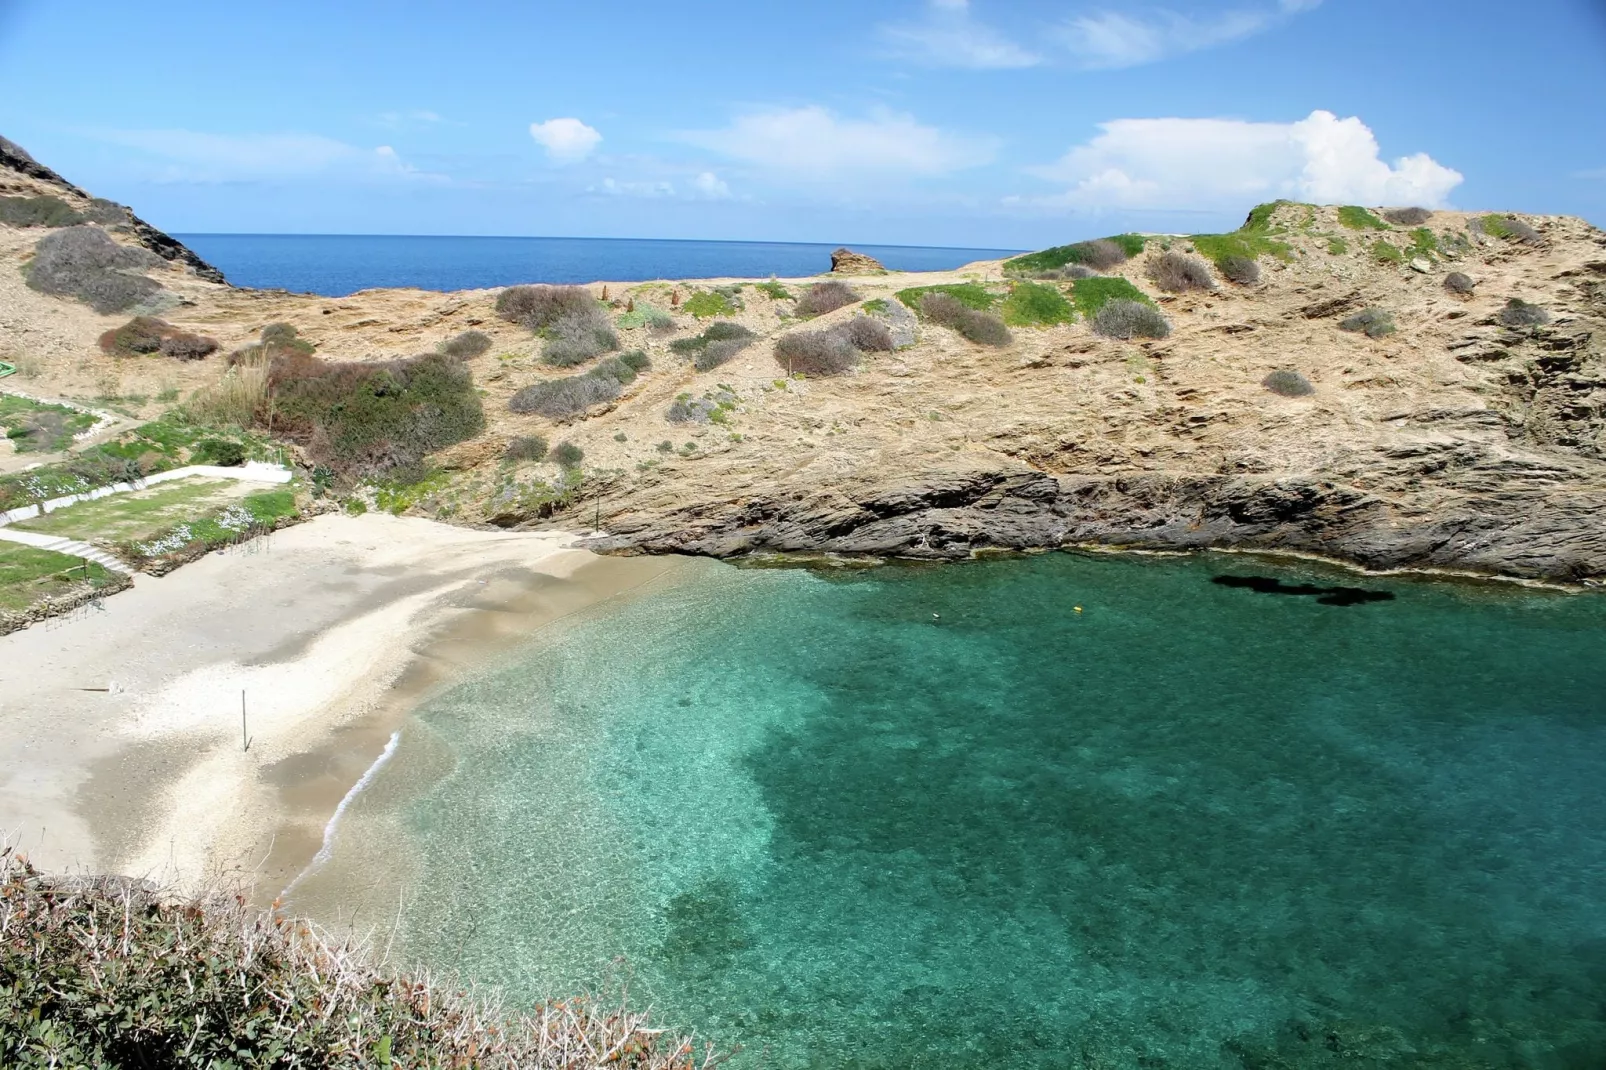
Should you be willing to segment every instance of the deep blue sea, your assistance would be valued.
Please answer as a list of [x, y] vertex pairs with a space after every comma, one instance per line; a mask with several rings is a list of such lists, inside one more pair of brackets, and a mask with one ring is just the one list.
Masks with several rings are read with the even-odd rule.
[[[441, 291], [498, 287], [522, 283], [573, 283], [726, 277], [750, 278], [807, 276], [829, 270], [832, 244], [573, 238], [185, 234], [176, 236], [237, 285], [342, 296], [367, 288], [410, 287]], [[1014, 250], [855, 245], [855, 250], [877, 258], [890, 269], [913, 271], [948, 270], [972, 261], [1010, 255]]]
[[449, 754], [439, 776], [402, 794], [407, 837], [380, 868], [419, 863], [402, 918], [409, 952], [533, 999], [626, 980], [663, 1023], [744, 1048], [733, 1067], [1183, 1070], [1601, 1070], [1606, 1048], [1606, 597], [1438, 582], [1362, 579], [1314, 565], [1277, 568], [1239, 557], [1150, 558], [1053, 553], [1021, 559], [841, 572], [748, 569], [695, 561], [676, 583], [541, 632], [516, 657], [428, 702], [375, 789], [405, 778], [409, 747]]

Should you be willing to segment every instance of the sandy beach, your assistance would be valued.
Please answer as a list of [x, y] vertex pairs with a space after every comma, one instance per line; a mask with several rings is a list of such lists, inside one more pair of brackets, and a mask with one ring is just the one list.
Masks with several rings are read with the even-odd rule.
[[[269, 893], [286, 886], [314, 858], [335, 808], [380, 756], [413, 704], [458, 674], [546, 623], [653, 581], [678, 567], [673, 559], [606, 558], [573, 548], [568, 534], [486, 532], [372, 514], [324, 516], [230, 552], [212, 555], [163, 578], [139, 577], [135, 588], [79, 613], [0, 638], [0, 831], [47, 869], [118, 873], [189, 885], [219, 879], [250, 884]], [[241, 711], [243, 691], [250, 748], [243, 747]]]

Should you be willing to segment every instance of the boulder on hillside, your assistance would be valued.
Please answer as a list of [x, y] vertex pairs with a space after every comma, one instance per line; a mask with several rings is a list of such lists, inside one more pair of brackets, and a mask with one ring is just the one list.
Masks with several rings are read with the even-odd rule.
[[854, 252], [846, 248], [839, 248], [831, 254], [832, 263], [831, 274], [869, 274], [884, 273], [886, 270], [882, 264], [874, 258]]

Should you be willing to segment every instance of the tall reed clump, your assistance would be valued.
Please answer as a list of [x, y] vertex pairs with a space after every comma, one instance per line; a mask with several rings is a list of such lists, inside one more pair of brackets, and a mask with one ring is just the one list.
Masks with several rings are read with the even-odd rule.
[[190, 422], [207, 426], [231, 426], [245, 428], [252, 425], [258, 413], [264, 410], [268, 392], [269, 355], [259, 347], [235, 356], [219, 380], [195, 391], [184, 403], [183, 408]]
[[74, 1067], [185, 1070], [228, 1067], [459, 1068], [482, 1070], [559, 1070], [603, 1066], [637, 1070], [708, 1070], [720, 1061], [711, 1049], [652, 1026], [643, 1012], [585, 997], [543, 1002], [526, 1011], [510, 1011], [491, 996], [467, 993], [460, 985], [423, 970], [389, 968], [354, 940], [336, 941], [308, 923], [248, 907], [245, 897], [214, 892], [194, 898], [170, 895], [148, 883], [124, 878], [51, 878], [7, 848], [0, 851], [0, 1029], [0, 1065], [21, 1070]]

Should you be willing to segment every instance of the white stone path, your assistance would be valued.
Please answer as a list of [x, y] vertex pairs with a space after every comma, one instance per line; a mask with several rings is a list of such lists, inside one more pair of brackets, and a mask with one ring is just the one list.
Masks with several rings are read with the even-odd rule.
[[194, 476], [283, 485], [291, 481], [293, 473], [284, 466], [252, 462], [240, 467], [194, 465], [154, 474], [136, 482], [120, 483], [0, 513], [0, 539], [27, 545], [93, 561], [112, 571], [130, 575], [133, 570], [113, 555], [88, 543], [39, 533], [15, 530], [8, 526], [17, 521], [34, 518], [70, 505]]

